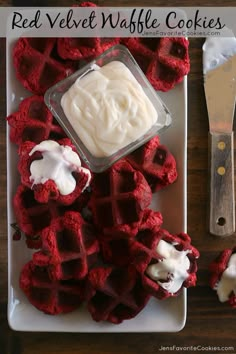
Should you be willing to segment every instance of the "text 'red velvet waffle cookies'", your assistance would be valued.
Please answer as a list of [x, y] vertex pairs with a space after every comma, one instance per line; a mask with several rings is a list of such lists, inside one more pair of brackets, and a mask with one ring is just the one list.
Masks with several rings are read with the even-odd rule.
[[[187, 75], [190, 69], [190, 62], [188, 50], [189, 43], [187, 39], [183, 37], [145, 38], [105, 38], [96, 37], [92, 38], [58, 38], [58, 52], [61, 57], [65, 59], [80, 60], [90, 60], [101, 54], [102, 52], [119, 43], [126, 45], [152, 85], [156, 90], [167, 91], [173, 88], [178, 83], [182, 81], [184, 76]], [[85, 2], [78, 6], [85, 7], [96, 7], [95, 3]]]
[[235, 289], [236, 279], [236, 247], [230, 249], [226, 249], [222, 251], [210, 265], [209, 267], [210, 273], [210, 277], [209, 284], [210, 282], [210, 287], [216, 291], [220, 302], [227, 302], [232, 308], [236, 308], [236, 293]]
[[42, 246], [40, 251], [34, 253], [33, 258], [34, 264], [41, 266], [48, 267], [48, 271], [50, 278], [56, 280], [79, 279], [85, 278], [87, 276], [88, 272], [97, 260], [99, 250], [99, 246], [95, 229], [92, 225], [87, 223], [78, 212], [66, 212], [63, 216], [53, 220], [49, 227], [43, 229], [41, 234]]
[[31, 141], [35, 143], [39, 143], [44, 140], [51, 139], [55, 140], [64, 138], [66, 136], [63, 130], [54, 118], [52, 114], [47, 107], [44, 102], [43, 96], [34, 95], [24, 99], [20, 104], [18, 110], [7, 117], [7, 120], [10, 127], [10, 140], [14, 143], [18, 145], [26, 141]]
[[81, 166], [80, 159], [73, 144], [70, 139], [62, 139], [57, 142], [50, 140], [45, 140], [39, 144], [29, 141], [27, 141], [20, 145], [19, 152], [19, 160], [18, 167], [21, 177], [21, 183], [34, 191], [34, 196], [37, 201], [41, 203], [47, 203], [50, 199], [57, 200], [60, 204], [70, 205], [81, 195], [90, 183], [91, 178], [91, 174], [89, 170]]
[[189, 43], [187, 39], [171, 37], [172, 38], [124, 38], [121, 42], [126, 45], [152, 85], [156, 90], [167, 91], [173, 88], [175, 85], [183, 80], [184, 75], [188, 74], [190, 67], [190, 62], [188, 52]]
[[18, 39], [13, 50], [13, 61], [17, 78], [27, 90], [35, 94], [44, 94], [49, 87], [73, 73], [76, 68], [75, 63], [68, 61], [63, 61], [59, 56], [57, 52], [57, 38], [23, 38]]
[[144, 308], [150, 297], [145, 291], [142, 286], [139, 274], [138, 274], [134, 268], [130, 266], [129, 268], [102, 267], [94, 269], [90, 272], [88, 279], [88, 300], [87, 307], [92, 316], [95, 321], [108, 321], [116, 324], [120, 323], [124, 320], [130, 319], [134, 317]]
[[92, 188], [92, 195], [90, 201], [90, 205], [93, 215], [94, 223], [105, 232], [113, 229], [113, 228], [121, 230], [125, 228], [127, 224], [130, 229], [138, 223], [142, 217], [143, 211], [150, 204], [152, 195], [151, 191], [143, 175], [138, 171], [134, 170], [128, 162], [124, 160], [120, 160], [104, 172], [95, 175], [91, 186]]
[[23, 268], [20, 275], [20, 287], [32, 305], [36, 307], [39, 310], [47, 314], [53, 315], [70, 312], [78, 308], [81, 304], [84, 298], [84, 282], [82, 281], [69, 280], [65, 281], [52, 280], [49, 276], [47, 267], [40, 267], [35, 265], [33, 261], [29, 261]]
[[[13, 61], [17, 77], [24, 87], [31, 92], [37, 94], [44, 94], [48, 88], [72, 73], [78, 68], [78, 60], [85, 61], [91, 60], [101, 54], [106, 50], [115, 45], [120, 43], [127, 46], [150, 82], [156, 90], [167, 91], [171, 89], [178, 83], [182, 81], [184, 76], [189, 73], [190, 63], [188, 52], [189, 41], [184, 37], [176, 38], [172, 37], [162, 38], [100, 38], [99, 36], [91, 38], [58, 38], [23, 38], [18, 39], [15, 45], [13, 53]], [[85, 2], [79, 5], [81, 7], [96, 7], [96, 5], [90, 2]]]
[[166, 146], [160, 144], [159, 137], [157, 136], [127, 156], [126, 159], [133, 167], [143, 173], [153, 193], [161, 189], [174, 182], [177, 178], [177, 172], [176, 161], [174, 157], [171, 153]]

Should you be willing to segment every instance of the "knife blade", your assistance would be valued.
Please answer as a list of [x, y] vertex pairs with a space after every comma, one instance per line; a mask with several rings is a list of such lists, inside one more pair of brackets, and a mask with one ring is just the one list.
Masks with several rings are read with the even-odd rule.
[[[204, 83], [205, 95], [209, 120], [209, 171], [210, 175], [209, 192], [209, 199], [210, 203], [209, 208], [209, 232], [214, 235], [219, 236], [227, 236], [232, 235], [235, 231], [235, 206], [234, 183], [234, 143], [233, 122], [235, 105], [236, 89], [236, 38], [221, 38], [207, 39], [203, 46], [203, 61]], [[220, 55], [215, 55], [220, 48]], [[207, 62], [210, 56], [211, 63]]]

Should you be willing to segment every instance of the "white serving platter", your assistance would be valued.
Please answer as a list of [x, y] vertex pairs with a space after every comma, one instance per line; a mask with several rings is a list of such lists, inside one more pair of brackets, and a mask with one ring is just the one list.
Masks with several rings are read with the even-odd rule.
[[[17, 171], [17, 148], [9, 140], [9, 129], [7, 129], [7, 166], [8, 176], [7, 180], [8, 206], [8, 266], [9, 274], [8, 285], [8, 319], [10, 327], [15, 330], [22, 331], [85, 332], [178, 332], [184, 327], [186, 320], [186, 289], [177, 297], [161, 301], [152, 298], [142, 312], [133, 319], [125, 321], [118, 325], [107, 323], [94, 322], [85, 307], [69, 314], [53, 316], [47, 315], [39, 311], [32, 306], [19, 288], [19, 277], [21, 269], [26, 262], [30, 260], [32, 253], [26, 246], [24, 239], [16, 242], [12, 240], [13, 230], [10, 225], [16, 221], [12, 206], [13, 197], [19, 182], [19, 175]], [[186, 206], [186, 196], [187, 180], [186, 176], [187, 152], [187, 78], [185, 77], [183, 82], [167, 93], [160, 93], [161, 97], [171, 112], [173, 119], [172, 126], [161, 135], [161, 142], [166, 145], [176, 158], [178, 171], [178, 178], [176, 183], [153, 195], [152, 208], [160, 210], [163, 215], [165, 228], [172, 233], [186, 232], [187, 211]], [[17, 110], [19, 104], [23, 98], [30, 95], [16, 79], [12, 58], [12, 47], [15, 40], [7, 38], [7, 115]]]

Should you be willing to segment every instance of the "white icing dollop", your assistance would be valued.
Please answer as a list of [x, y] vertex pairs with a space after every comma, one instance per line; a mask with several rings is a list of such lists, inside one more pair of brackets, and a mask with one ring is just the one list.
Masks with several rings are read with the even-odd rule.
[[67, 195], [73, 192], [76, 186], [76, 181], [72, 174], [75, 171], [79, 173], [82, 172], [88, 174], [88, 179], [86, 184], [83, 190], [89, 186], [91, 178], [91, 174], [89, 170], [85, 168], [81, 167], [81, 161], [78, 155], [74, 152], [70, 146], [63, 146], [59, 144], [55, 141], [49, 140], [45, 140], [39, 144], [34, 147], [29, 154], [31, 156], [37, 151], [42, 153], [42, 159], [33, 161], [30, 166], [30, 180], [33, 184], [37, 184], [44, 183], [50, 179], [54, 181], [61, 195]]
[[234, 292], [236, 296], [236, 254], [232, 254], [230, 258], [228, 264], [228, 265], [224, 272], [223, 272], [220, 280], [216, 287], [216, 292], [217, 290], [218, 297], [221, 302], [224, 302], [228, 300], [231, 293], [232, 292]]
[[169, 292], [173, 294], [177, 292], [181, 287], [184, 281], [188, 278], [189, 274], [188, 271], [190, 267], [190, 261], [186, 254], [191, 252], [190, 250], [182, 251], [178, 251], [175, 247], [175, 245], [169, 243], [163, 240], [160, 240], [157, 246], [156, 251], [162, 258], [157, 263], [149, 265], [146, 271], [150, 278], [156, 281], [161, 287], [165, 289]]
[[214, 69], [219, 66], [226, 62], [229, 58], [236, 54], [236, 38], [234, 37], [211, 37], [207, 38], [203, 45], [203, 68], [204, 74], [205, 74], [211, 70]]
[[157, 120], [158, 116], [156, 109], [132, 73], [122, 62], [117, 61], [113, 61], [99, 68], [95, 67], [95, 70], [78, 79], [62, 97], [61, 104], [65, 114], [79, 137], [84, 144], [93, 156], [100, 157], [109, 156], [116, 152], [120, 149], [138, 139], [150, 129]]

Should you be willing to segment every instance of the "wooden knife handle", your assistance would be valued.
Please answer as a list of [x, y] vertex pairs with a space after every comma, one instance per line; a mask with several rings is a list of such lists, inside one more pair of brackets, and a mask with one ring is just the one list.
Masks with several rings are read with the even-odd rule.
[[211, 234], [219, 236], [228, 236], [233, 234], [235, 230], [235, 207], [234, 184], [234, 155], [233, 132], [228, 134], [209, 133], [209, 153], [210, 160], [209, 164], [210, 170], [210, 211], [209, 230]]

